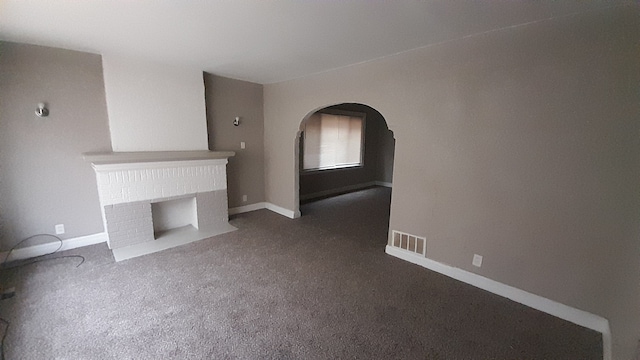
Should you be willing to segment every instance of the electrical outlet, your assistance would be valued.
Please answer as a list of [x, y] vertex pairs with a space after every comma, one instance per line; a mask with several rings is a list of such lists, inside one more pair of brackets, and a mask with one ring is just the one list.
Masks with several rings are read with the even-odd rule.
[[241, 144], [240, 145], [241, 149], [245, 149], [246, 147], [246, 145], [244, 141], [243, 141], [239, 143]]
[[483, 259], [483, 256], [476, 254], [474, 254], [472, 262], [472, 266], [473, 265], [477, 267], [481, 267]]
[[58, 224], [56, 225], [55, 226], [55, 232], [57, 235], [64, 234], [65, 232], [64, 224]]
[[242, 201], [245, 202], [247, 202], [247, 195], [243, 195], [242, 197]]

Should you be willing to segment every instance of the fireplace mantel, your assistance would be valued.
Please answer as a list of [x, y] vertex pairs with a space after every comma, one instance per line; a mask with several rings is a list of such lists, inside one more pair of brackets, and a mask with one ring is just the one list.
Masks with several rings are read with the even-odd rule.
[[[95, 172], [99, 199], [101, 205], [104, 224], [108, 237], [108, 246], [113, 250], [114, 258], [118, 261], [142, 255], [235, 230], [228, 222], [226, 167], [228, 157], [235, 156], [235, 152], [211, 151], [169, 151], [165, 152], [118, 152], [84, 153], [82, 158], [91, 163]], [[167, 215], [171, 210], [175, 213]]]
[[83, 153], [83, 159], [96, 165], [107, 164], [130, 163], [152, 162], [173, 161], [207, 160], [210, 159], [226, 159], [235, 155], [234, 151], [216, 151], [201, 150], [197, 151], [159, 151], [137, 152], [95, 152]]

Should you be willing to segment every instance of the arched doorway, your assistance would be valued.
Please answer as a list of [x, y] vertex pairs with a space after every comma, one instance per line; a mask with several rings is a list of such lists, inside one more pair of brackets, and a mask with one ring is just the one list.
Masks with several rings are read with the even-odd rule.
[[342, 103], [334, 105], [318, 108], [309, 112], [301, 121], [295, 144], [296, 190], [296, 213], [300, 214], [300, 204], [324, 198], [377, 186], [392, 187], [395, 141], [393, 133], [389, 128], [382, 114], [368, 105], [356, 103]]

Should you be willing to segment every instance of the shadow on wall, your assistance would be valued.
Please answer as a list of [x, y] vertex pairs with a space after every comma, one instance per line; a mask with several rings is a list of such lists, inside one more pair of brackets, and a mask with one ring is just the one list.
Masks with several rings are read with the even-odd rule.
[[301, 121], [300, 130], [296, 136], [295, 158], [297, 170], [298, 203], [339, 194], [377, 185], [392, 187], [395, 141], [393, 133], [388, 127], [385, 119], [379, 112], [370, 106], [354, 103], [343, 103], [313, 110]]

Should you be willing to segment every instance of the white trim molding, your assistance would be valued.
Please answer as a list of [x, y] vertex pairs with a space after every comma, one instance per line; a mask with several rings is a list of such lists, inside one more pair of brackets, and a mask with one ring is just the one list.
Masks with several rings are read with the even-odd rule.
[[289, 218], [293, 219], [298, 218], [301, 216], [299, 211], [296, 212], [276, 205], [271, 203], [266, 202], [265, 204], [265, 208], [269, 210]]
[[228, 209], [228, 213], [229, 215], [233, 215], [243, 213], [254, 211], [267, 208], [266, 207], [266, 203], [264, 202], [261, 202], [253, 204], [247, 205], [231, 208]]
[[221, 159], [191, 160], [185, 161], [163, 161], [143, 163], [126, 163], [92, 164], [95, 171], [100, 203], [102, 208], [105, 206], [147, 200], [153, 200], [212, 191], [223, 190], [227, 188], [226, 166], [227, 158]]
[[543, 297], [458, 268], [452, 267], [408, 251], [387, 245], [386, 250], [387, 254], [426, 268], [460, 281], [546, 313], [581, 326], [600, 332], [603, 340], [603, 360], [612, 360], [612, 342], [609, 321], [602, 317]]
[[127, 171], [131, 170], [134, 171], [146, 169], [162, 169], [186, 167], [196, 167], [207, 166], [226, 165], [228, 162], [227, 158], [221, 159], [186, 160], [159, 161], [151, 162], [114, 163], [91, 163], [96, 173], [104, 173], [118, 171]]
[[231, 208], [230, 207], [228, 211], [229, 215], [232, 215], [249, 212], [262, 209], [266, 209], [289, 218], [293, 219], [297, 218], [301, 216], [299, 211], [297, 212], [284, 208], [268, 202], [260, 202], [253, 204]]
[[391, 182], [375, 181], [375, 185], [378, 186], [392, 188], [392, 184]]
[[236, 154], [232, 151], [219, 151], [197, 150], [189, 150], [185, 151], [146, 151], [124, 152], [93, 152], [83, 153], [83, 159], [89, 162], [97, 164], [130, 163], [142, 162], [173, 161], [201, 160], [216, 159], [225, 159]]
[[[23, 260], [51, 253], [55, 251], [60, 247], [59, 251], [63, 251], [96, 244], [107, 242], [108, 238], [106, 231], [101, 233], [98, 233], [84, 236], [62, 240], [62, 248], [58, 241], [20, 248], [17, 248], [12, 251], [7, 261]], [[4, 259], [7, 257], [8, 251], [0, 253], [0, 259]]]
[[326, 190], [308, 194], [300, 195], [300, 200], [306, 200], [345, 193], [372, 187], [378, 185], [374, 180], [369, 182], [363, 183], [345, 186]]

